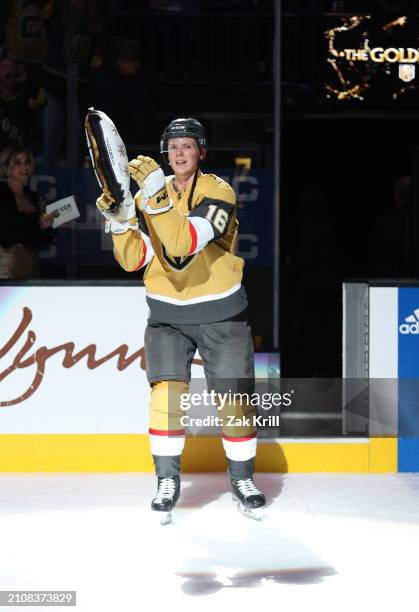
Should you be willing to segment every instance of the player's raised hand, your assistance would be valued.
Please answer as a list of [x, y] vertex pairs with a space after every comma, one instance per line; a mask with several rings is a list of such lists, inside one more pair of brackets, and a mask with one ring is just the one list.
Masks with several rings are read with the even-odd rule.
[[158, 163], [153, 159], [149, 157], [140, 155], [136, 159], [129, 161], [128, 168], [131, 176], [137, 183], [141, 189], [142, 203], [142, 209], [149, 214], [157, 214], [168, 211], [172, 207], [172, 203], [168, 196], [164, 174]]
[[96, 201], [96, 205], [100, 212], [103, 214], [105, 211], [110, 213], [110, 207], [115, 203], [106, 193], [102, 193], [102, 194]]
[[124, 233], [130, 229], [138, 230], [138, 222], [135, 209], [135, 203], [131, 195], [125, 198], [123, 202], [115, 208], [112, 206], [116, 203], [104, 192], [96, 201], [96, 205], [98, 209], [105, 218], [105, 232], [111, 232], [115, 234]]
[[[147, 186], [151, 187], [153, 182], [159, 191], [164, 185], [164, 175], [158, 163], [150, 157], [140, 155], [135, 159], [131, 160], [128, 165], [129, 171], [131, 176], [137, 183], [140, 189], [147, 188]], [[146, 197], [151, 197], [156, 194], [149, 192], [151, 193], [147, 193]]]

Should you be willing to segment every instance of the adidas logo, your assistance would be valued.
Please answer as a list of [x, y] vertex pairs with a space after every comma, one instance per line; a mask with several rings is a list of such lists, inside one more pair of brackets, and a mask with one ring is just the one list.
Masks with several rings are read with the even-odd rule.
[[410, 316], [405, 317], [405, 323], [403, 323], [399, 326], [399, 330], [401, 334], [415, 334], [419, 335], [419, 308], [414, 310], [413, 314], [409, 315]]

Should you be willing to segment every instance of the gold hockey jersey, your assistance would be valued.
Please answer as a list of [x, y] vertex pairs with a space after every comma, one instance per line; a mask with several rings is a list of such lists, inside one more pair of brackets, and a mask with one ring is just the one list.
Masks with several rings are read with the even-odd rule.
[[141, 232], [131, 231], [113, 236], [115, 258], [126, 271], [133, 271], [147, 265], [144, 280], [151, 319], [159, 322], [193, 324], [207, 323], [225, 320], [242, 312], [247, 307], [247, 297], [242, 283], [243, 259], [235, 255], [238, 230], [238, 222], [236, 216], [236, 195], [230, 185], [215, 175], [198, 173], [195, 186], [190, 182], [185, 191], [177, 191], [172, 177], [166, 177], [168, 194], [174, 207], [166, 212], [154, 216], [141, 211], [141, 195], [139, 191], [135, 197], [140, 224]]

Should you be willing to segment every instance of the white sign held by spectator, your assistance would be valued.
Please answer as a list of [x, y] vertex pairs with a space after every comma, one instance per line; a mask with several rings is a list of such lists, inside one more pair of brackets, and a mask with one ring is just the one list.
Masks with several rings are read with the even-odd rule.
[[53, 229], [57, 227], [72, 220], [80, 217], [80, 214], [74, 196], [68, 196], [50, 204], [46, 206], [46, 213], [49, 214], [54, 213], [53, 225]]

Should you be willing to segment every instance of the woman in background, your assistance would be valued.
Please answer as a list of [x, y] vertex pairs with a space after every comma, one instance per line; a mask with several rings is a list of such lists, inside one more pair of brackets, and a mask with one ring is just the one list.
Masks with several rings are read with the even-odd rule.
[[53, 232], [51, 228], [53, 220], [53, 215], [45, 215], [45, 200], [26, 186], [33, 172], [34, 166], [33, 157], [30, 151], [23, 147], [15, 144], [3, 149], [0, 153], [0, 171], [3, 179], [0, 185], [0, 209], [1, 213], [0, 234], [0, 278], [19, 279], [40, 278], [40, 271], [38, 257], [38, 251], [49, 244], [53, 238]]

